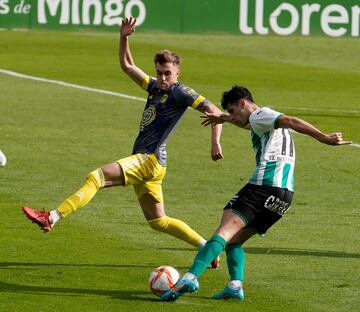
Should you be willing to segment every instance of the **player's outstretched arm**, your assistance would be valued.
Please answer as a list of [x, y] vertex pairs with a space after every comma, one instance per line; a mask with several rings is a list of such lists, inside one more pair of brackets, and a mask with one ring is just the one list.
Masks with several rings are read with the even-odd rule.
[[341, 132], [338, 132], [327, 134], [324, 133], [311, 124], [303, 120], [296, 117], [286, 115], [282, 115], [278, 122], [278, 128], [289, 128], [294, 130], [300, 133], [308, 135], [314, 138], [320, 142], [325, 144], [332, 145], [344, 145], [351, 144], [353, 141], [347, 141], [343, 140]]
[[[222, 125], [220, 124], [213, 124], [212, 127], [212, 141], [211, 154], [212, 160], [216, 161], [223, 158], [223, 156], [222, 149], [220, 144], [220, 140], [222, 129]], [[220, 114], [221, 112], [217, 107], [208, 100], [204, 99], [197, 107], [196, 109], [201, 112], [205, 114], [207, 113], [212, 114]]]
[[131, 17], [123, 19], [120, 29], [119, 55], [119, 59], [122, 70], [133, 80], [139, 85], [141, 86], [146, 76], [146, 74], [139, 68], [134, 63], [130, 49], [128, 36], [129, 37], [135, 30], [136, 19]]

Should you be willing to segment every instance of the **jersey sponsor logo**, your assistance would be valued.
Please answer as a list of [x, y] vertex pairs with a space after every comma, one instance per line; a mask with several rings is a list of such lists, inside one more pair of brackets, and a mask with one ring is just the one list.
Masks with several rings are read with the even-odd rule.
[[150, 105], [143, 113], [141, 122], [140, 127], [140, 131], [143, 131], [144, 127], [147, 126], [153, 122], [156, 117], [156, 110], [154, 106], [152, 105]]
[[287, 202], [283, 201], [276, 197], [272, 195], [268, 197], [264, 204], [264, 207], [282, 216], [287, 212], [290, 206], [291, 205]]
[[294, 163], [294, 158], [289, 156], [272, 155], [267, 155], [266, 154], [265, 159], [269, 161], [274, 161], [288, 163]]

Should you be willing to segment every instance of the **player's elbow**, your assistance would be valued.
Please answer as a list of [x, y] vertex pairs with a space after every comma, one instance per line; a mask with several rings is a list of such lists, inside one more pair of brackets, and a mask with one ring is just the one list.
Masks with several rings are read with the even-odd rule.
[[123, 71], [126, 73], [128, 73], [130, 71], [131, 67], [130, 65], [125, 62], [121, 61], [120, 62], [120, 67], [122, 70]]

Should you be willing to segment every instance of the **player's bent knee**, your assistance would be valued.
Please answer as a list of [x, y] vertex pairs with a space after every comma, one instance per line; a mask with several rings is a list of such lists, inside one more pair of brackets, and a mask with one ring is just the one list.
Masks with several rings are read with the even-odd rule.
[[148, 223], [152, 229], [163, 232], [164, 231], [165, 231], [169, 223], [169, 220], [170, 218], [166, 216], [162, 216], [164, 217], [153, 219], [148, 221]]
[[99, 170], [101, 171], [104, 182], [104, 187], [108, 187], [121, 185], [124, 186], [125, 184], [125, 178], [123, 169], [120, 163], [119, 162], [116, 162], [102, 166]]

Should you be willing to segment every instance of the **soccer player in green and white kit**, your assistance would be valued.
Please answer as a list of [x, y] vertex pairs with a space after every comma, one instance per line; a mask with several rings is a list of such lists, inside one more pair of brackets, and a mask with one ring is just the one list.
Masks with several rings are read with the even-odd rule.
[[282, 114], [266, 107], [260, 107], [256, 105], [249, 90], [239, 86], [235, 86], [229, 91], [224, 93], [222, 99], [222, 107], [229, 113], [205, 113], [203, 125], [214, 125], [229, 122], [237, 126], [250, 130], [252, 145], [256, 155], [256, 169], [246, 185], [231, 199], [224, 209], [220, 225], [206, 244], [197, 254], [190, 269], [173, 288], [161, 296], [160, 301], [173, 301], [186, 292], [196, 292], [199, 288], [198, 278], [202, 275], [209, 263], [218, 256], [225, 248], [230, 279], [230, 283], [224, 289], [213, 296], [214, 299], [232, 299], [244, 300], [244, 294], [242, 286], [245, 261], [245, 255], [242, 244], [255, 234], [263, 234], [287, 212], [292, 200], [294, 189], [294, 176], [295, 154], [294, 143], [289, 129], [308, 135], [325, 144], [334, 145], [352, 144], [350, 141], [343, 141], [341, 133], [324, 134], [312, 125], [298, 118]]

